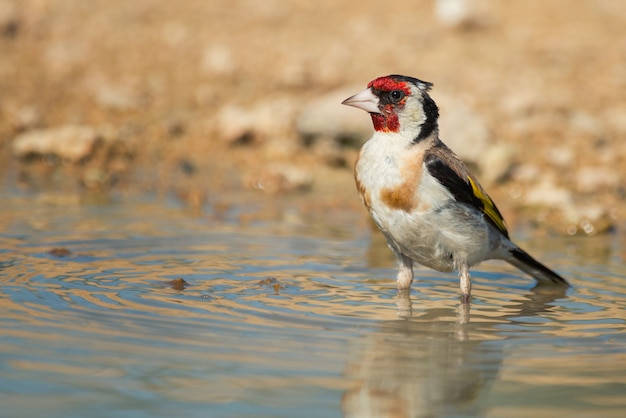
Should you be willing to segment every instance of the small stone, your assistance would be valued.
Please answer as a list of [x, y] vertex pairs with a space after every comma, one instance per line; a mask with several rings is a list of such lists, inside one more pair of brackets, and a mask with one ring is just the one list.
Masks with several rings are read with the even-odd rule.
[[573, 149], [568, 146], [558, 146], [549, 148], [546, 153], [548, 161], [553, 164], [560, 167], [566, 167], [571, 165], [574, 161], [575, 154]]
[[288, 161], [292, 160], [298, 156], [298, 154], [302, 152], [302, 148], [299, 144], [295, 135], [286, 136], [270, 136], [264, 140], [262, 157], [268, 161]]
[[435, 16], [441, 24], [452, 27], [461, 27], [465, 28], [478, 26], [485, 23], [487, 19], [485, 7], [477, 0], [436, 0], [434, 7]]
[[261, 280], [256, 284], [260, 287], [269, 287], [273, 289], [275, 295], [278, 295], [280, 290], [281, 290], [285, 288], [276, 278], [272, 277], [268, 277], [268, 278]]
[[182, 278], [177, 278], [166, 282], [166, 284], [174, 290], [176, 290], [180, 291], [185, 290], [185, 288], [189, 286], [189, 283], [187, 282]]
[[512, 177], [518, 181], [527, 182], [537, 182], [541, 174], [541, 169], [533, 164], [521, 163], [512, 170]]
[[572, 193], [568, 190], [562, 187], [557, 186], [551, 178], [546, 178], [539, 183], [532, 185], [523, 197], [526, 204], [530, 206], [536, 206], [562, 208], [571, 205], [573, 200]]
[[260, 102], [249, 108], [245, 108], [234, 105], [226, 105], [217, 112], [215, 119], [216, 134], [224, 141], [233, 145], [241, 145], [256, 142], [261, 142], [273, 137], [288, 137], [293, 131], [293, 123], [295, 108], [291, 100], [279, 98]]
[[435, 0], [435, 15], [440, 22], [446, 25], [455, 26], [462, 24], [471, 18], [470, 0]]
[[504, 93], [501, 102], [500, 109], [505, 112], [510, 119], [514, 121], [515, 119], [520, 120], [521, 118], [521, 123], [528, 123], [524, 118], [528, 117], [535, 110], [540, 107], [542, 100], [541, 90], [529, 86], [528, 88], [516, 88]]
[[85, 81], [85, 89], [90, 92], [93, 98], [98, 105], [104, 108], [119, 111], [125, 111], [137, 109], [141, 106], [141, 94], [137, 87], [137, 81], [131, 78], [111, 79], [100, 73], [93, 73]]
[[55, 155], [62, 159], [68, 160], [72, 162], [76, 162], [88, 157], [93, 151], [95, 145], [101, 136], [94, 128], [86, 126], [70, 125], [60, 127], [42, 130], [35, 130], [26, 132], [19, 135], [13, 141], [12, 148], [15, 155], [20, 158], [25, 158], [32, 155]]
[[613, 169], [605, 167], [586, 167], [578, 169], [575, 176], [577, 190], [584, 193], [590, 193], [616, 189], [621, 183], [619, 174]]
[[597, 119], [591, 115], [587, 113], [581, 111], [577, 111], [569, 115], [569, 119], [570, 125], [575, 131], [579, 133], [597, 138], [604, 136], [604, 127], [602, 123]]
[[22, 20], [19, 12], [15, 4], [15, 3], [7, 1], [0, 1], [0, 36], [7, 38], [15, 38], [19, 33], [22, 24]]
[[62, 258], [63, 257], [67, 257], [71, 255], [71, 251], [63, 247], [55, 247], [49, 251], [49, 254], [53, 256]]
[[196, 174], [197, 170], [197, 166], [192, 160], [187, 158], [183, 158], [178, 162], [178, 166], [181, 171], [186, 175], [190, 176]]
[[120, 85], [106, 84], [101, 84], [95, 87], [94, 95], [97, 102], [102, 107], [113, 110], [124, 111], [135, 109], [139, 107], [139, 100], [132, 92]]
[[201, 69], [209, 74], [221, 75], [225, 75], [233, 73], [235, 69], [235, 64], [231, 50], [226, 45], [216, 44], [206, 48], [203, 54], [201, 62]]
[[217, 133], [222, 140], [230, 144], [245, 144], [252, 141], [254, 134], [254, 118], [250, 111], [234, 105], [225, 105], [216, 113], [216, 121]]
[[480, 161], [478, 165], [481, 173], [481, 178], [488, 182], [494, 183], [503, 180], [512, 170], [515, 164], [515, 152], [512, 146], [502, 143], [504, 144], [497, 144], [488, 148]]

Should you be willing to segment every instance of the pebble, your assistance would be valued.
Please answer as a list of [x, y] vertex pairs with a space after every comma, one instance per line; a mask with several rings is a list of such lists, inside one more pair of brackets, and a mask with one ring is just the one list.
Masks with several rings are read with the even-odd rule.
[[435, 15], [439, 22], [449, 26], [458, 26], [471, 19], [471, 0], [435, 0]]
[[571, 127], [574, 131], [584, 135], [590, 136], [595, 138], [599, 138], [604, 136], [604, 127], [602, 123], [596, 118], [590, 114], [585, 112], [579, 111], [573, 111], [569, 116], [569, 122]]
[[219, 44], [215, 44], [205, 48], [201, 61], [201, 69], [208, 74], [217, 75], [223, 75], [232, 74], [236, 69], [236, 64], [231, 49], [225, 45]]
[[18, 35], [22, 22], [19, 12], [15, 3], [7, 1], [0, 1], [0, 36], [7, 38], [13, 38]]
[[89, 156], [92, 152], [96, 143], [102, 136], [96, 129], [88, 126], [70, 125], [54, 128], [28, 131], [15, 137], [12, 144], [13, 153], [20, 158], [24, 158], [33, 155], [54, 155], [62, 159], [68, 160], [72, 162], [76, 162]]
[[486, 183], [495, 183], [501, 181], [509, 175], [516, 164], [515, 151], [513, 147], [505, 143], [496, 144], [487, 149], [479, 163], [479, 167], [481, 175], [481, 179]]
[[215, 123], [217, 134], [221, 140], [231, 145], [238, 144], [243, 144], [251, 140], [253, 136], [255, 127], [254, 122], [254, 118], [251, 111], [235, 105], [225, 105], [218, 110], [215, 117]]
[[238, 144], [246, 144], [252, 142], [263, 142], [273, 137], [289, 137], [293, 129], [293, 121], [296, 113], [293, 101], [288, 99], [277, 98], [257, 103], [249, 108], [231, 104], [223, 106], [216, 114], [214, 124], [218, 137], [225, 142], [233, 145]]
[[577, 170], [575, 177], [576, 186], [577, 190], [583, 193], [591, 193], [605, 191], [615, 190], [621, 183], [620, 175], [613, 169], [605, 167], [584, 167]]
[[538, 183], [532, 185], [523, 196], [525, 203], [530, 206], [536, 206], [560, 208], [571, 206], [573, 199], [572, 193], [568, 190], [555, 184], [554, 180], [549, 177], [542, 180]]
[[437, 20], [443, 25], [451, 27], [471, 27], [486, 23], [487, 18], [486, 9], [479, 0], [435, 0], [434, 7], [434, 13]]
[[610, 232], [615, 228], [615, 222], [608, 209], [601, 204], [577, 201], [570, 190], [556, 185], [553, 178], [548, 177], [535, 184], [522, 196], [525, 204], [530, 207], [546, 209], [542, 211], [536, 211], [539, 215], [537, 220], [547, 229], [560, 234], [571, 235], [584, 235], [588, 236]]
[[139, 93], [131, 88], [118, 84], [101, 81], [99, 82], [93, 82], [91, 86], [93, 96], [98, 104], [104, 108], [120, 111], [127, 111], [136, 109], [140, 107], [140, 102]]
[[547, 159], [551, 162], [550, 163], [562, 168], [565, 168], [573, 164], [575, 157], [575, 153], [571, 146], [566, 145], [550, 147], [546, 152]]
[[533, 164], [527, 163], [521, 163], [514, 167], [512, 172], [512, 176], [517, 180], [523, 182], [534, 182], [538, 181], [542, 171], [539, 167]]

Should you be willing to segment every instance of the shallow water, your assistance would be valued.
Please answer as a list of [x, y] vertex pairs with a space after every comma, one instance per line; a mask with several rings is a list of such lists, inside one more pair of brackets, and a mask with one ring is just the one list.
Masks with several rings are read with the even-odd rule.
[[4, 198], [0, 214], [0, 402], [3, 417], [172, 417], [382, 417], [485, 416], [489, 417], [622, 416], [626, 408], [626, 269], [623, 265], [623, 245], [618, 236], [545, 240], [524, 243], [529, 251], [571, 280], [573, 287], [565, 294], [545, 294], [532, 291], [533, 281], [505, 265], [487, 263], [474, 270], [473, 300], [469, 311], [460, 306], [457, 278], [425, 269], [416, 272], [419, 277], [408, 297], [398, 296], [393, 287], [394, 263], [383, 243], [349, 213], [341, 226], [293, 218], [240, 225], [235, 216], [217, 219], [193, 215], [170, 203], [83, 205], [53, 205], [26, 199]]

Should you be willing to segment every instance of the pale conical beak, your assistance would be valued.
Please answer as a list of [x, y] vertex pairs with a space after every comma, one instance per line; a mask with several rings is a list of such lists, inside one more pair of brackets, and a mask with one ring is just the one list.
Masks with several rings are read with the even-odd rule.
[[350, 97], [342, 102], [341, 104], [355, 107], [363, 110], [369, 113], [381, 113], [378, 107], [379, 99], [372, 92], [370, 88], [365, 90]]

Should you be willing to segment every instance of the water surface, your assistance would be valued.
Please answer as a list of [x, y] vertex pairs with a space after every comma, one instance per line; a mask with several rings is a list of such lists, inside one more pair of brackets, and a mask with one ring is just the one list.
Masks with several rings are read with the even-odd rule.
[[473, 300], [469, 311], [459, 304], [457, 277], [419, 268], [410, 296], [398, 296], [393, 287], [394, 263], [382, 241], [352, 214], [327, 214], [327, 218], [343, 217], [341, 222], [321, 222], [289, 216], [273, 221], [242, 223], [237, 216], [195, 216], [171, 203], [125, 203], [98, 205], [49, 204], [30, 199], [5, 198], [0, 213], [0, 402], [3, 417], [170, 417], [435, 417], [485, 416], [490, 417], [622, 417], [626, 410], [626, 288], [623, 247], [618, 236], [527, 241], [524, 246], [574, 284], [567, 294], [533, 292], [533, 280], [500, 263], [487, 263], [474, 270]]

